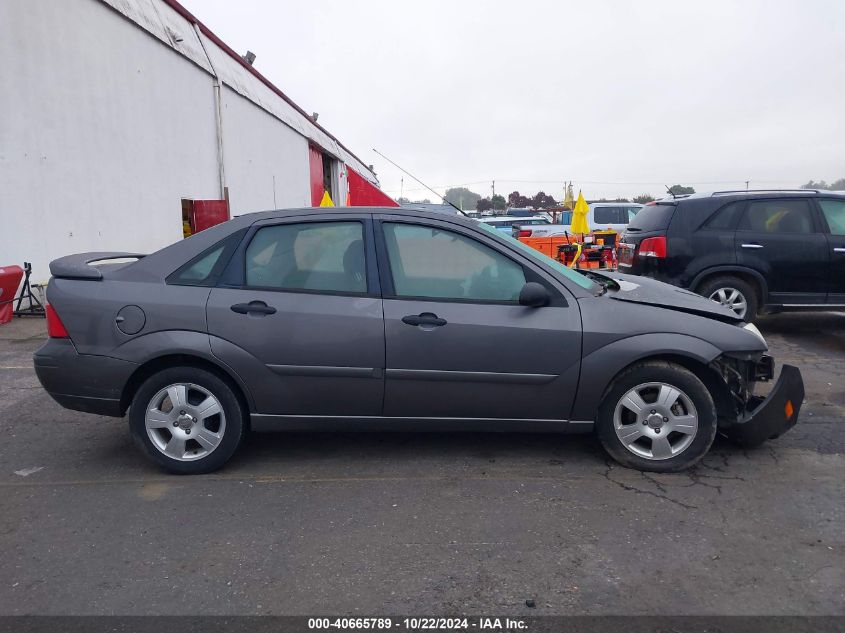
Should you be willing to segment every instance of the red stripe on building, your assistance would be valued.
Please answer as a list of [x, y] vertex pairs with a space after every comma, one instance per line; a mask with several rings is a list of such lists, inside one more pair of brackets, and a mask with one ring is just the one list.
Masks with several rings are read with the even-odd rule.
[[348, 206], [368, 206], [399, 207], [399, 204], [352, 169], [347, 166], [348, 176]]

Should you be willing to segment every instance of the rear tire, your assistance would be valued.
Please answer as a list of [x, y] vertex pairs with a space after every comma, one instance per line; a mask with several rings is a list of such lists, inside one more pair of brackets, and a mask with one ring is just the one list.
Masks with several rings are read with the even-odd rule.
[[736, 276], [719, 276], [705, 281], [697, 290], [698, 294], [722, 304], [731, 309], [746, 322], [752, 323], [756, 320], [759, 309], [759, 301], [756, 289], [746, 281]]
[[227, 462], [241, 443], [246, 430], [245, 415], [235, 392], [224, 380], [209, 371], [193, 367], [173, 367], [161, 371], [148, 378], [137, 391], [132, 401], [129, 414], [130, 429], [136, 442], [149, 457], [167, 471], [176, 474], [200, 474], [217, 470]]
[[682, 366], [664, 361], [648, 361], [636, 365], [624, 371], [611, 384], [599, 408], [596, 427], [597, 434], [607, 453], [623, 466], [643, 471], [660, 472], [678, 472], [691, 467], [707, 453], [716, 435], [717, 417], [715, 406], [709, 391], [697, 376]]

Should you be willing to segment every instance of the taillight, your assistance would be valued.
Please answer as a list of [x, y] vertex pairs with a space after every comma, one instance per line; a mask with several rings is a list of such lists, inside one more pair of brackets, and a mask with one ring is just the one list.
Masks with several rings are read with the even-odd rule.
[[518, 237], [520, 238], [527, 237], [531, 237], [532, 234], [532, 230], [524, 229], [520, 229], [518, 232]]
[[69, 338], [69, 335], [61, 320], [52, 305], [47, 304], [45, 312], [46, 312], [46, 316], [48, 336], [52, 338]]
[[642, 257], [665, 258], [667, 254], [667, 250], [666, 237], [664, 236], [645, 238], [639, 245], [638, 255]]

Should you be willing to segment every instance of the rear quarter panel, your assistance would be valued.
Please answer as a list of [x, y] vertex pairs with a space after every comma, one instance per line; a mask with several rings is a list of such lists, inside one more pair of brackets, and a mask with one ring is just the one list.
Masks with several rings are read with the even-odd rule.
[[[183, 286], [169, 286], [162, 282], [137, 282], [113, 279], [98, 281], [53, 278], [48, 285], [47, 298], [57, 311], [79, 353], [126, 358], [122, 348], [133, 340], [156, 332], [173, 330], [206, 333], [205, 305], [210, 292], [208, 288]], [[137, 305], [144, 313], [145, 321], [142, 329], [134, 335], [125, 334], [118, 327], [116, 321], [119, 312], [124, 306]]]

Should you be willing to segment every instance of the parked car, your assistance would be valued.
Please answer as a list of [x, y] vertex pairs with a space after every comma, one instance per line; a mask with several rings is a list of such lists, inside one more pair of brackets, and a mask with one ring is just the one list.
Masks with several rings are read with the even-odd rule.
[[[767, 398], [753, 396], [754, 384], [773, 378], [773, 362], [758, 330], [721, 305], [654, 280], [618, 274], [579, 274], [490, 226], [464, 217], [395, 208], [311, 208], [242, 215], [147, 256], [125, 253], [82, 253], [53, 261], [47, 294], [49, 339], [33, 356], [38, 379], [53, 399], [66, 408], [109, 416], [128, 415], [131, 432], [144, 452], [171, 473], [201, 473], [219, 468], [232, 456], [249, 428], [347, 430], [356, 428], [496, 431], [595, 432], [608, 453], [625, 466], [654, 471], [678, 471], [702, 459], [719, 430], [751, 447], [795, 425], [804, 395], [800, 370], [786, 364]], [[116, 258], [133, 258], [131, 263], [103, 263]]]
[[[608, 229], [620, 233], [625, 230], [629, 222], [644, 205], [632, 203], [601, 203], [590, 203], [587, 219], [589, 225], [592, 230]], [[530, 234], [523, 232], [518, 236], [527, 237], [544, 237], [561, 236], [572, 233], [571, 228], [573, 211], [565, 211], [560, 214], [560, 222], [536, 228], [531, 227], [525, 230], [530, 232]]]
[[740, 318], [752, 323], [761, 311], [845, 308], [845, 195], [815, 190], [779, 191], [747, 191], [743, 190], [700, 194], [650, 203], [638, 213], [625, 232], [619, 252], [619, 266], [621, 271], [650, 277], [692, 290], [731, 308]]
[[481, 218], [480, 221], [493, 227], [507, 234], [512, 234], [513, 227], [522, 226], [542, 226], [549, 225], [549, 221], [546, 217], [540, 216], [519, 217], [501, 216], [487, 218]]
[[525, 218], [542, 217], [546, 219], [551, 223], [552, 221], [552, 217], [549, 213], [545, 211], [526, 208], [507, 208], [505, 212], [506, 216], [521, 218]]

